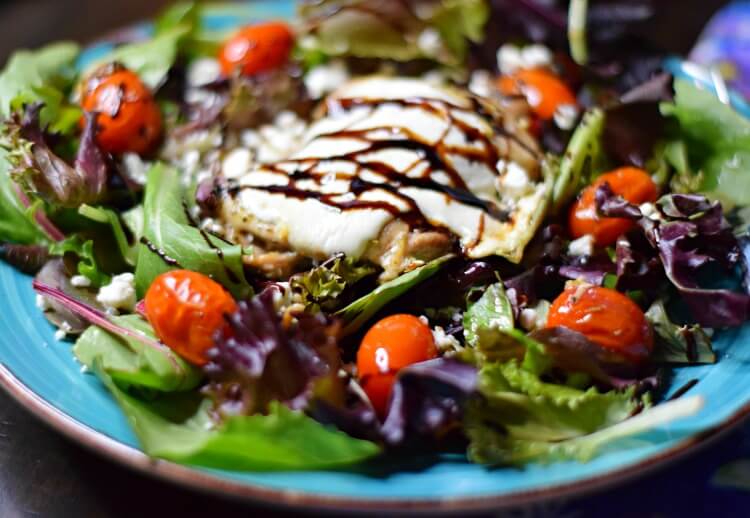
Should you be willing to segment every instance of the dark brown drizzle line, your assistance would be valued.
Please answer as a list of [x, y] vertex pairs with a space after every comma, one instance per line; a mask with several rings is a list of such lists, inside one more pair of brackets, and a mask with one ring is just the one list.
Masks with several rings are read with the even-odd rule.
[[[194, 220], [185, 201], [183, 200], [182, 204], [185, 215], [190, 225], [196, 228], [205, 242], [216, 254], [224, 269], [228, 279], [235, 284], [241, 281], [230, 268], [226, 264], [223, 250], [215, 244], [213, 242], [207, 232], [201, 228], [198, 222]], [[217, 238], [226, 243], [229, 243], [222, 238], [215, 236]]]
[[[277, 164], [264, 164], [266, 171], [285, 176], [288, 180], [287, 185], [271, 185], [263, 186], [230, 184], [227, 189], [228, 194], [235, 195], [243, 188], [281, 194], [299, 199], [313, 199], [341, 210], [376, 209], [385, 210], [414, 226], [433, 227], [422, 214], [414, 200], [399, 191], [399, 187], [414, 187], [439, 192], [463, 204], [479, 208], [501, 222], [509, 222], [509, 214], [498, 207], [496, 203], [479, 198], [469, 190], [460, 174], [450, 164], [446, 157], [450, 154], [464, 156], [468, 161], [482, 162], [492, 171], [496, 171], [496, 165], [501, 158], [493, 141], [491, 136], [453, 116], [451, 110], [467, 111], [466, 109], [442, 100], [418, 98], [400, 99], [375, 99], [352, 98], [331, 100], [325, 107], [328, 113], [360, 106], [375, 106], [381, 104], [395, 104], [405, 107], [419, 108], [446, 117], [449, 121], [448, 128], [436, 145], [428, 143], [406, 128], [396, 127], [369, 128], [361, 130], [346, 129], [317, 136], [332, 139], [355, 139], [367, 144], [365, 148], [350, 153], [323, 158], [307, 158], [289, 159]], [[295, 182], [302, 179], [318, 180], [331, 173], [318, 173], [310, 172], [321, 162], [345, 161], [355, 166], [354, 175], [340, 175], [350, 181], [351, 193], [358, 195], [369, 190], [385, 190], [405, 202], [409, 209], [405, 211], [385, 201], [370, 201], [358, 199], [347, 202], [336, 200], [342, 193], [328, 194], [296, 188]], [[402, 172], [382, 162], [362, 162], [360, 157], [384, 149], [407, 149], [415, 152], [420, 159]], [[510, 134], [498, 125], [477, 99], [472, 99], [472, 108], [490, 124], [496, 132], [514, 141], [532, 153], [536, 153], [514, 135]], [[483, 150], [445, 145], [444, 139], [452, 127], [458, 127], [469, 142], [482, 141]], [[387, 183], [368, 182], [357, 177], [364, 168], [389, 179]], [[429, 165], [421, 177], [412, 177], [405, 174], [423, 160]], [[443, 171], [450, 179], [452, 185], [441, 184], [430, 177], [434, 171]], [[379, 131], [389, 131], [395, 136], [391, 139], [372, 139], [367, 135]], [[283, 168], [279, 164], [298, 164], [298, 168], [291, 173]], [[484, 229], [484, 220], [482, 219], [477, 240], [478, 244]]]

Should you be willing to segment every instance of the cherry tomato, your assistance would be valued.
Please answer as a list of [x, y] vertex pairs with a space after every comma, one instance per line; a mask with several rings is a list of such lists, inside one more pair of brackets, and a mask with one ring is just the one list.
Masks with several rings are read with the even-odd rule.
[[637, 204], [648, 202], [654, 202], [657, 198], [657, 187], [647, 172], [634, 167], [623, 167], [602, 175], [596, 179], [592, 185], [583, 190], [581, 194], [572, 207], [569, 216], [569, 227], [572, 236], [578, 238], [590, 233], [598, 246], [606, 246], [614, 244], [619, 236], [625, 233], [635, 225], [633, 221], [622, 218], [613, 218], [601, 217], [597, 214], [595, 197], [597, 189], [604, 183], [608, 183], [613, 192], [621, 196], [630, 203]]
[[203, 274], [186, 270], [175, 270], [160, 275], [153, 281], [145, 296], [145, 313], [160, 340], [185, 359], [196, 365], [204, 365], [207, 361], [205, 355], [206, 351], [214, 346], [214, 334], [227, 325], [224, 316], [237, 311], [237, 304], [231, 296], [222, 286]]
[[358, 373], [364, 389], [378, 414], [383, 417], [387, 408], [388, 401], [397, 372], [406, 366], [437, 357], [437, 350], [432, 333], [428, 325], [415, 316], [404, 314], [388, 316], [376, 323], [366, 334], [357, 353], [357, 363]]
[[552, 72], [542, 69], [520, 69], [512, 74], [500, 76], [497, 80], [497, 88], [505, 95], [524, 95], [535, 114], [542, 119], [549, 120], [553, 118], [559, 106], [564, 105], [578, 105], [575, 96], [568, 86], [557, 76]]
[[294, 35], [288, 25], [282, 22], [268, 22], [245, 27], [229, 38], [223, 45], [219, 52], [219, 58], [224, 75], [229, 75], [239, 69], [243, 75], [249, 76], [275, 69], [286, 63], [294, 44]]
[[[117, 64], [101, 67], [87, 80], [82, 93], [81, 106], [85, 111], [98, 113], [97, 122], [98, 127], [97, 142], [104, 150], [113, 153], [133, 152], [143, 154], [151, 150], [160, 138], [162, 129], [162, 118], [159, 108], [154, 99], [151, 92], [135, 73]], [[82, 118], [81, 125], [85, 124]]]
[[647, 358], [653, 347], [653, 335], [649, 324], [640, 308], [628, 297], [614, 290], [591, 285], [571, 283], [553, 303], [549, 312], [547, 327], [566, 327], [585, 335], [588, 339], [602, 347], [621, 354], [637, 364]]

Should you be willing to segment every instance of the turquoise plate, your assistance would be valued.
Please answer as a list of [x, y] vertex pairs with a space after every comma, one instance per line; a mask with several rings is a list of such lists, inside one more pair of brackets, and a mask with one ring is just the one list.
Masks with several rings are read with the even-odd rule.
[[[99, 453], [137, 470], [198, 489], [284, 506], [298, 506], [307, 509], [343, 509], [351, 511], [414, 510], [462, 512], [530, 504], [553, 498], [576, 496], [629, 480], [703, 446], [750, 412], [750, 326], [720, 334], [716, 344], [719, 360], [715, 365], [675, 369], [670, 385], [672, 393], [691, 379], [699, 380], [688, 395], [702, 395], [706, 404], [700, 413], [648, 434], [625, 449], [610, 451], [585, 464], [573, 463], [490, 469], [468, 463], [462, 456], [410, 459], [385, 459], [376, 464], [349, 471], [246, 473], [194, 468], [149, 459], [139, 451], [137, 440], [115, 402], [94, 376], [82, 373], [71, 352], [69, 343], [54, 340], [53, 330], [36, 307], [30, 279], [0, 262], [0, 294], [4, 303], [0, 315], [0, 384], [34, 414], [64, 434]], [[292, 11], [290, 2], [275, 1], [253, 6], [249, 15], [287, 16]], [[233, 12], [206, 20], [215, 27], [224, 27], [249, 14]]]

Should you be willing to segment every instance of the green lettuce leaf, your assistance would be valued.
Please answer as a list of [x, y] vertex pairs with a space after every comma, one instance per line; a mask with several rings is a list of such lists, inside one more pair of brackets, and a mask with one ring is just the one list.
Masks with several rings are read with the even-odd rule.
[[123, 260], [130, 266], [135, 266], [138, 252], [137, 246], [129, 243], [119, 216], [115, 211], [101, 207], [93, 207], [85, 204], [78, 208], [78, 213], [84, 217], [95, 222], [109, 226]]
[[488, 2], [484, 0], [444, 0], [433, 2], [418, 16], [416, 7], [397, 0], [384, 0], [376, 3], [365, 0], [322, 0], [324, 1], [301, 3], [300, 14], [308, 30], [302, 38], [304, 52], [313, 56], [350, 56], [366, 58], [380, 58], [404, 61], [425, 58], [447, 65], [458, 65], [463, 62], [470, 43], [481, 41], [489, 12]]
[[677, 364], [693, 364], [716, 363], [716, 356], [712, 348], [711, 339], [699, 325], [686, 326], [688, 325], [679, 326], [671, 321], [662, 301], [655, 301], [645, 314], [656, 334], [656, 340], [652, 358], [656, 363]]
[[357, 330], [387, 304], [415, 286], [434, 275], [454, 256], [448, 255], [441, 258], [436, 259], [410, 272], [404, 274], [392, 280], [382, 284], [368, 294], [358, 299], [336, 313], [347, 323], [344, 334], [349, 334]]
[[142, 81], [153, 90], [158, 89], [166, 79], [169, 71], [176, 61], [181, 43], [186, 36], [191, 33], [192, 27], [188, 24], [177, 24], [154, 35], [154, 37], [141, 42], [127, 44], [117, 47], [93, 63], [87, 70], [84, 76], [88, 75], [99, 66], [107, 63], [118, 62], [138, 74]]
[[61, 241], [52, 243], [49, 248], [50, 255], [57, 256], [64, 256], [67, 254], [74, 254], [77, 258], [77, 272], [91, 281], [92, 285], [98, 287], [106, 284], [110, 281], [110, 276], [104, 272], [97, 259], [94, 249], [94, 241], [90, 239], [84, 239], [78, 234], [74, 234]]
[[[183, 206], [183, 191], [178, 170], [157, 162], [150, 170], [145, 190], [144, 207], [144, 237], [148, 244], [140, 244], [135, 274], [138, 297], [143, 297], [154, 278], [160, 274], [175, 268], [183, 268], [199, 272], [209, 276], [226, 287], [237, 299], [245, 299], [251, 294], [252, 290], [244, 275], [242, 259], [243, 251], [241, 246], [229, 244], [213, 236], [203, 233], [191, 225]], [[169, 258], [166, 262], [159, 254]]]
[[714, 94], [696, 87], [684, 80], [676, 80], [674, 86], [676, 94], [674, 103], [663, 104], [661, 108], [664, 115], [674, 117], [679, 125], [677, 137], [683, 139], [689, 152], [690, 164], [695, 171], [703, 176], [698, 190], [712, 198], [721, 201], [727, 209], [737, 205], [747, 205], [750, 198], [750, 176], [746, 174], [750, 164], [750, 121], [717, 99]]
[[27, 210], [21, 203], [18, 197], [12, 180], [10, 176], [10, 165], [7, 159], [7, 151], [0, 148], [0, 242], [8, 242], [24, 244], [45, 244], [48, 240], [47, 236], [37, 224], [33, 215], [34, 211]]
[[498, 282], [486, 288], [479, 300], [469, 306], [463, 317], [464, 337], [468, 345], [482, 349], [489, 347], [489, 344], [503, 338], [501, 335], [503, 331], [512, 330], [514, 326], [513, 311], [510, 301], [507, 296], [502, 282]]
[[279, 404], [272, 404], [267, 415], [246, 416], [230, 418], [218, 427], [213, 427], [207, 412], [210, 405], [201, 405], [192, 417], [177, 421], [169, 419], [160, 409], [168, 408], [171, 398], [161, 401], [144, 401], [123, 390], [105, 374], [100, 374], [103, 381], [115, 397], [134, 429], [144, 450], [148, 455], [185, 464], [240, 471], [302, 470], [307, 469], [330, 469], [357, 463], [379, 454], [379, 447], [371, 442], [352, 438], [344, 433], [325, 426], [299, 412], [294, 412]]
[[202, 379], [202, 372], [188, 363], [166, 346], [158, 342], [150, 325], [136, 314], [118, 317], [111, 317], [112, 322], [120, 326], [137, 331], [145, 337], [151, 339], [149, 344], [133, 339], [115, 335], [97, 326], [91, 326], [79, 337], [74, 346], [73, 351], [77, 359], [84, 365], [91, 369], [97, 368], [121, 385], [164, 392], [186, 391], [197, 387]]
[[360, 280], [374, 273], [375, 269], [371, 266], [366, 264], [358, 264], [351, 258], [340, 256], [305, 273], [290, 278], [290, 286], [301, 298], [307, 309], [316, 312], [322, 309], [329, 311], [337, 308], [338, 298], [347, 287], [351, 286]]
[[0, 113], [4, 117], [9, 116], [11, 109], [24, 102], [44, 101], [46, 105], [41, 114], [43, 125], [56, 120], [63, 102], [62, 92], [73, 79], [73, 63], [79, 52], [79, 46], [71, 41], [52, 44], [35, 51], [21, 50], [14, 53], [0, 75]]
[[485, 464], [513, 464], [522, 465], [531, 462], [548, 463], [569, 460], [586, 462], [607, 449], [612, 448], [622, 449], [641, 445], [648, 441], [647, 433], [680, 419], [694, 415], [702, 409], [704, 402], [700, 395], [688, 398], [681, 398], [654, 406], [635, 416], [592, 433], [560, 441], [549, 441], [514, 437], [504, 433], [496, 427], [488, 426], [483, 419], [484, 414], [481, 408], [469, 407], [465, 421], [465, 431], [470, 440], [469, 455], [473, 461]]
[[601, 109], [596, 108], [587, 112], [573, 134], [565, 152], [559, 164], [559, 171], [555, 179], [552, 197], [552, 209], [556, 212], [562, 209], [581, 189], [584, 185], [588, 185], [593, 178], [603, 170], [605, 159], [601, 142], [602, 133], [604, 128], [605, 114]]

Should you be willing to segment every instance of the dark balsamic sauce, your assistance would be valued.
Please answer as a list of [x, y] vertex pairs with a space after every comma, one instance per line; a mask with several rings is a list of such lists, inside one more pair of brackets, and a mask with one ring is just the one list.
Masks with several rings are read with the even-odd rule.
[[154, 244], [145, 237], [141, 237], [140, 243], [147, 247], [151, 252], [155, 254], [166, 264], [171, 267], [178, 268], [182, 268], [179, 262], [175, 259], [169, 256], [161, 249]]
[[[289, 159], [277, 164], [264, 164], [264, 171], [287, 177], [286, 185], [229, 185], [226, 190], [232, 197], [244, 188], [280, 194], [297, 199], [313, 199], [341, 210], [382, 209], [403, 220], [413, 227], [433, 227], [424, 216], [413, 199], [400, 191], [405, 187], [414, 187], [440, 193], [448, 198], [480, 209], [501, 222], [508, 222], [511, 216], [493, 201], [480, 198], [470, 191], [464, 180], [452, 164], [451, 155], [460, 156], [469, 162], [482, 163], [491, 171], [496, 171], [498, 162], [509, 158], [506, 152], [502, 157], [494, 140], [498, 135], [516, 143], [534, 156], [539, 156], [537, 152], [516, 136], [506, 131], [484, 107], [479, 100], [473, 98], [470, 108], [458, 106], [445, 100], [414, 97], [405, 99], [382, 99], [350, 98], [329, 100], [325, 107], [325, 113], [335, 113], [363, 106], [376, 107], [383, 104], [393, 104], [408, 108], [417, 108], [444, 118], [448, 121], [447, 128], [437, 143], [426, 142], [418, 135], [406, 128], [394, 127], [379, 127], [360, 130], [345, 129], [321, 135], [317, 138], [357, 140], [365, 144], [364, 148], [349, 153], [323, 158], [305, 158]], [[354, 165], [354, 174], [336, 174], [336, 179], [350, 180], [350, 192], [357, 196], [369, 190], [384, 190], [405, 203], [407, 210], [386, 201], [358, 199], [343, 201], [341, 193], [329, 194], [299, 188], [296, 183], [300, 180], [319, 181], [332, 173], [318, 173], [311, 171], [323, 162], [345, 162]], [[407, 150], [415, 153], [418, 159], [403, 172], [385, 163], [367, 160], [366, 156], [381, 150]], [[492, 128], [494, 133], [488, 134], [455, 116], [453, 110], [480, 115]], [[468, 143], [481, 143], [481, 147], [466, 147], [452, 146], [445, 143], [448, 132], [454, 127], [459, 129]], [[358, 176], [364, 169], [385, 178], [385, 182], [366, 181]], [[419, 177], [406, 174], [423, 161], [428, 166]], [[435, 181], [431, 174], [440, 171], [449, 178], [449, 185]], [[477, 240], [469, 248], [481, 241], [486, 222], [482, 216]], [[371, 133], [392, 133], [392, 138], [371, 138]], [[292, 173], [281, 165], [297, 166]], [[508, 143], [505, 151], [511, 150]]]

